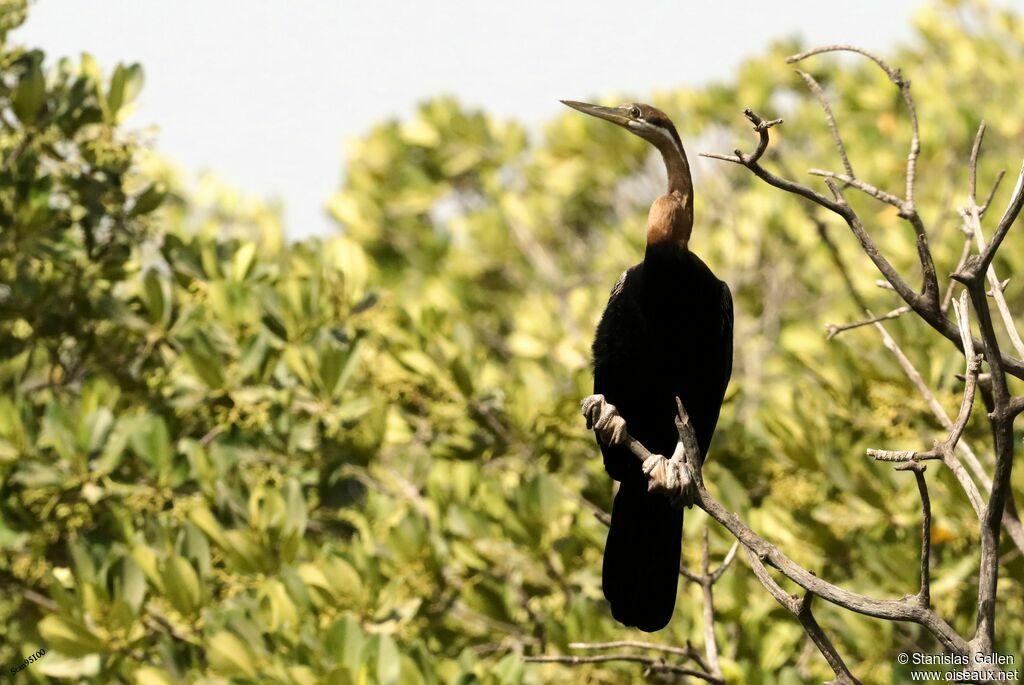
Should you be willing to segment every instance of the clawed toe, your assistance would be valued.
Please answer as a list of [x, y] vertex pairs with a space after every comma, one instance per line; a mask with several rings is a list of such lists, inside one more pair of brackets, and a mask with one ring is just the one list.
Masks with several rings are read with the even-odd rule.
[[642, 469], [648, 480], [648, 491], [664, 493], [675, 508], [692, 507], [694, 501], [696, 480], [694, 470], [689, 463], [673, 459], [667, 459], [661, 455], [653, 454], [643, 463]]
[[595, 411], [604, 400], [603, 395], [590, 395], [583, 399], [580, 406], [582, 415], [585, 417], [587, 429], [593, 429], [597, 417], [600, 413]]
[[693, 506], [696, 492], [696, 474], [692, 465], [686, 460], [679, 462], [675, 462], [676, 469], [679, 478], [678, 493], [673, 499], [673, 505], [679, 508], [685, 507], [689, 508]]
[[597, 434], [601, 441], [609, 445], [619, 445], [625, 441], [626, 433], [626, 425], [624, 420], [619, 414], [615, 406], [607, 402], [603, 395], [597, 394], [586, 397], [581, 403], [581, 411], [586, 419], [588, 428], [592, 428]]

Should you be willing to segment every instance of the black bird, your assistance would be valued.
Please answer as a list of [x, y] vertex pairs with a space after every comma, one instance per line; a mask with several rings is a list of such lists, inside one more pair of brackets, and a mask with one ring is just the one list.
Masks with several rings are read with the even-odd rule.
[[[655, 454], [672, 456], [678, 437], [675, 422], [677, 396], [689, 414], [702, 455], [708, 452], [732, 369], [733, 308], [730, 290], [689, 247], [693, 222], [693, 189], [688, 161], [675, 126], [661, 110], [646, 104], [629, 103], [613, 108], [563, 100], [567, 106], [618, 125], [648, 141], [661, 152], [668, 174], [668, 191], [653, 202], [648, 216], [646, 253], [642, 262], [626, 270], [612, 290], [593, 342], [594, 396], [585, 401], [589, 417], [618, 413], [625, 421], [629, 433]], [[651, 633], [666, 626], [672, 615], [676, 597], [681, 550], [683, 508], [660, 492], [650, 492], [640, 463], [621, 442], [621, 435], [606, 423], [596, 426], [607, 473], [620, 484], [615, 498], [603, 562], [603, 589], [616, 621]]]

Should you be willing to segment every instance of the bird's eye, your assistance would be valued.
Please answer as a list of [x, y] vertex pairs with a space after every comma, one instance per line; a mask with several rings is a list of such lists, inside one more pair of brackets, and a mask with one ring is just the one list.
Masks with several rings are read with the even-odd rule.
[[629, 113], [630, 111], [630, 116], [636, 119], [641, 119], [641, 113], [640, 108], [634, 105], [630, 107]]

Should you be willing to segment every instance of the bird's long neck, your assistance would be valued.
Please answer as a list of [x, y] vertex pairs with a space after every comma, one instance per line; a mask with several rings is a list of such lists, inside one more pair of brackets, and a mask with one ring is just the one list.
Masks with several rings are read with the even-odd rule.
[[668, 177], [668, 191], [652, 204], [648, 219], [647, 244], [651, 245], [663, 242], [675, 243], [685, 249], [688, 245], [693, 223], [693, 187], [689, 165], [681, 143], [677, 136], [666, 133], [653, 142], [662, 154]]

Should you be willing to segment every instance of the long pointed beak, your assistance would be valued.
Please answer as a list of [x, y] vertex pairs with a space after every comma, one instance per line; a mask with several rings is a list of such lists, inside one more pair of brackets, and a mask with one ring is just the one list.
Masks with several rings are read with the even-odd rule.
[[561, 100], [562, 103], [578, 111], [616, 124], [623, 127], [628, 128], [630, 119], [621, 109], [568, 100]]

